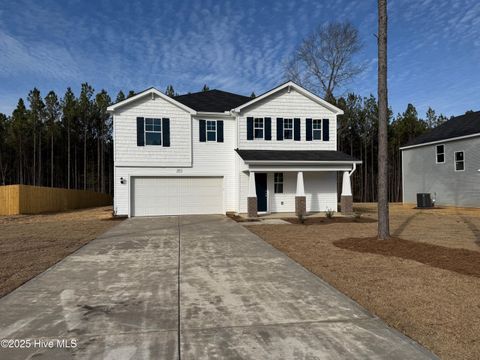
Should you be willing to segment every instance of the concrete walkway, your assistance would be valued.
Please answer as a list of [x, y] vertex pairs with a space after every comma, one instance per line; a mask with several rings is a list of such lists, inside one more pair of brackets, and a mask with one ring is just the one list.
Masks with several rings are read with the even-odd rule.
[[222, 216], [182, 216], [184, 217], [135, 218], [124, 222], [0, 300], [0, 339], [75, 339], [79, 345], [72, 349], [52, 348], [0, 349], [0, 359], [103, 359], [178, 359], [180, 354], [182, 359], [425, 359], [434, 357], [415, 343], [389, 328], [378, 319], [235, 222]]

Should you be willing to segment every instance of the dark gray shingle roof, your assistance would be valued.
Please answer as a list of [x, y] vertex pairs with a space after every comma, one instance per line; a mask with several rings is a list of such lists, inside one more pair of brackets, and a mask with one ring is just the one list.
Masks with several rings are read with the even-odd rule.
[[466, 114], [452, 118], [443, 124], [420, 136], [414, 139], [405, 145], [406, 146], [418, 145], [458, 137], [470, 135], [478, 133], [480, 134], [480, 111], [467, 113]]
[[236, 149], [237, 152], [243, 160], [248, 161], [333, 161], [331, 162], [340, 161], [357, 161], [356, 159], [349, 155], [339, 151], [317, 150], [297, 150], [293, 151], [281, 150], [244, 150]]
[[205, 91], [177, 96], [174, 97], [175, 100], [189, 107], [194, 110], [204, 112], [221, 112], [228, 111], [241, 105], [251, 100], [250, 97], [240, 95], [223, 91], [214, 89], [214, 90]]

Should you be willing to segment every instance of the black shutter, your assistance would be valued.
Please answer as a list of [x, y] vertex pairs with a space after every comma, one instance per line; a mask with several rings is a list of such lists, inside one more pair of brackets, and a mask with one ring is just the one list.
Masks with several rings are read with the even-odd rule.
[[206, 142], [206, 120], [199, 120], [199, 141], [202, 142]]
[[144, 146], [144, 118], [142, 117], [137, 117], [137, 146]]
[[265, 140], [271, 140], [271, 118], [267, 117], [264, 119], [265, 123]]
[[247, 140], [252, 140], [254, 139], [253, 128], [253, 117], [247, 117]]
[[277, 118], [277, 140], [283, 140], [283, 118]]
[[312, 120], [311, 118], [307, 118], [306, 121], [306, 141], [312, 141], [312, 135], [313, 129], [312, 124]]
[[299, 141], [301, 140], [300, 119], [301, 118], [294, 118], [294, 139], [295, 141]]
[[224, 142], [224, 124], [223, 120], [218, 120], [217, 123], [217, 142]]
[[162, 130], [163, 144], [161, 144], [165, 147], [170, 147], [170, 123], [169, 118], [163, 118], [162, 121]]
[[329, 141], [329, 119], [323, 119], [322, 129], [323, 133], [323, 141]]

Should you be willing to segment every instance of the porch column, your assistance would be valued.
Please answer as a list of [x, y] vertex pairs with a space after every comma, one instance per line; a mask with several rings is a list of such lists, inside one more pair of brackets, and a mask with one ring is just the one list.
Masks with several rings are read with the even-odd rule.
[[352, 213], [353, 211], [353, 199], [351, 189], [351, 182], [350, 175], [351, 175], [348, 171], [344, 171], [343, 176], [342, 186], [341, 201], [341, 212], [344, 213]]
[[297, 216], [305, 216], [306, 214], [306, 198], [304, 190], [304, 185], [303, 172], [299, 171], [297, 174], [296, 194], [295, 199], [295, 212]]
[[249, 187], [247, 201], [247, 213], [249, 218], [252, 218], [257, 217], [257, 199], [256, 190], [255, 177], [255, 173], [251, 171], [249, 173]]

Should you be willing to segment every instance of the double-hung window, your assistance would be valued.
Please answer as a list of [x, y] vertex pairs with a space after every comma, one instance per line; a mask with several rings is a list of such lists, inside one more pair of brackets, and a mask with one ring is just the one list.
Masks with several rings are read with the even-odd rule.
[[146, 118], [145, 121], [145, 144], [148, 145], [161, 145], [161, 141], [162, 137], [161, 135], [162, 129], [162, 120], [157, 118]]
[[322, 120], [320, 119], [313, 119], [312, 122], [312, 136], [313, 140], [321, 140], [322, 138]]
[[462, 151], [458, 151], [454, 153], [455, 167], [455, 171], [464, 171], [465, 169], [465, 163], [464, 152]]
[[284, 119], [283, 122], [283, 128], [284, 134], [283, 138], [286, 139], [293, 139], [293, 119]]
[[444, 145], [437, 145], [436, 148], [436, 163], [444, 163], [445, 161], [445, 150]]
[[283, 173], [274, 173], [274, 193], [283, 193], [283, 185], [284, 181], [283, 177]]
[[213, 121], [209, 120], [207, 121], [206, 122], [206, 140], [216, 142], [217, 140], [217, 123], [214, 119]]
[[254, 121], [254, 139], [263, 139], [264, 137], [264, 119], [262, 118], [255, 118]]

